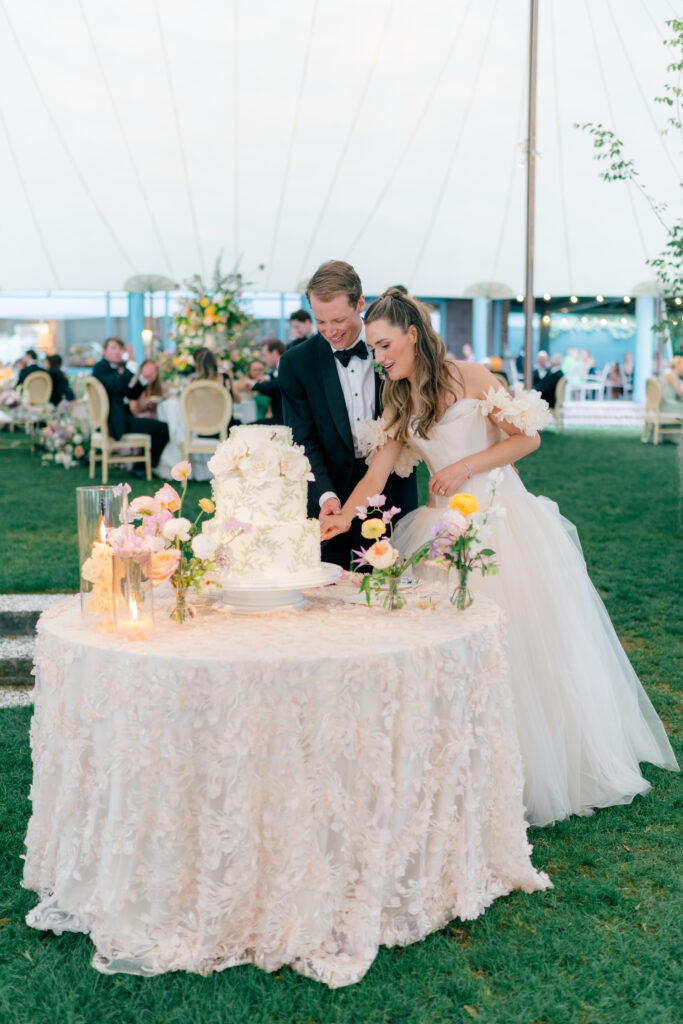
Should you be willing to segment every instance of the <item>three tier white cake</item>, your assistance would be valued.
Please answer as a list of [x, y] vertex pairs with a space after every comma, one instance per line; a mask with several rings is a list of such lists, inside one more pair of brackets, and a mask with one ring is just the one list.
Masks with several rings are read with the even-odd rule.
[[[291, 429], [285, 426], [245, 425], [233, 427], [227, 440], [219, 444], [207, 466], [213, 475], [212, 487], [216, 509], [214, 518], [206, 523], [204, 528], [219, 545], [234, 537], [219, 558], [223, 583], [229, 580], [280, 585], [305, 581], [321, 570], [319, 521], [307, 518], [307, 482], [313, 478], [309, 462], [302, 447], [293, 444]], [[232, 525], [234, 520], [249, 524], [251, 530], [235, 537]]]

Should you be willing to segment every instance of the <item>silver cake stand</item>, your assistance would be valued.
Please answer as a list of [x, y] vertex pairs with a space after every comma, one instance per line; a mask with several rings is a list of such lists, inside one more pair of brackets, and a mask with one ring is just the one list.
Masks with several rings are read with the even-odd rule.
[[331, 563], [321, 563], [320, 569], [307, 576], [297, 576], [295, 581], [277, 584], [244, 580], [240, 581], [224, 577], [221, 581], [221, 588], [217, 591], [224, 603], [229, 604], [233, 612], [243, 614], [263, 613], [286, 607], [295, 607], [305, 604], [305, 599], [301, 591], [333, 584], [338, 580], [341, 573], [340, 567]]

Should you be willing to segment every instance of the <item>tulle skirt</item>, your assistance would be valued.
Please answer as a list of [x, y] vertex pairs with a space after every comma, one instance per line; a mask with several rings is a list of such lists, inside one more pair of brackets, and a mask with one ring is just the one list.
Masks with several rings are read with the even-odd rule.
[[[526, 493], [519, 481], [511, 481], [513, 492], [501, 496], [507, 517], [494, 523], [492, 544], [501, 573], [494, 577], [471, 573], [471, 591], [494, 598], [507, 614], [509, 659], [525, 778], [525, 802], [529, 824], [544, 825], [574, 814], [590, 814], [593, 808], [626, 803], [651, 788], [640, 772], [639, 761], [674, 770], [679, 768], [664, 729], [623, 650], [603, 604], [589, 578], [575, 530], [551, 500]], [[394, 541], [402, 553], [410, 553], [427, 540], [441, 515], [439, 508], [423, 507], [405, 517], [397, 526]], [[422, 566], [421, 575], [432, 576], [440, 571]], [[445, 573], [439, 574], [446, 592]]]

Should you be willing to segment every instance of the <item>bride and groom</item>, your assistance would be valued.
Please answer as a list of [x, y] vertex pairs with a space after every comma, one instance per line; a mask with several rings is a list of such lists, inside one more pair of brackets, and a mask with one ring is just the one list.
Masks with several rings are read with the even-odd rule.
[[[355, 513], [370, 494], [385, 492], [389, 504], [403, 509], [393, 540], [402, 553], [410, 553], [426, 541], [453, 493], [465, 489], [484, 502], [488, 471], [500, 467], [503, 479], [496, 490], [507, 514], [494, 525], [493, 546], [501, 573], [472, 579], [472, 589], [493, 598], [505, 610], [508, 627], [508, 652], [525, 778], [524, 796], [529, 824], [542, 825], [599, 807], [628, 802], [651, 787], [640, 773], [639, 760], [676, 770], [677, 764], [661, 722], [626, 657], [604, 607], [589, 578], [575, 530], [551, 500], [528, 493], [511, 464], [539, 447], [537, 395], [511, 399], [483, 366], [449, 360], [422, 304], [397, 289], [389, 289], [365, 312], [360, 280], [351, 265], [329, 260], [312, 276], [307, 292], [319, 333], [284, 355], [279, 371], [286, 421], [309, 456], [316, 479], [311, 486], [309, 514], [320, 516], [324, 559], [349, 567], [350, 550], [360, 547], [360, 525]], [[430, 470], [428, 504], [417, 510], [414, 475], [403, 479], [393, 472], [406, 445]], [[381, 443], [367, 467], [364, 457], [362, 421], [382, 417]], [[373, 360], [383, 368], [383, 385], [373, 368]]]

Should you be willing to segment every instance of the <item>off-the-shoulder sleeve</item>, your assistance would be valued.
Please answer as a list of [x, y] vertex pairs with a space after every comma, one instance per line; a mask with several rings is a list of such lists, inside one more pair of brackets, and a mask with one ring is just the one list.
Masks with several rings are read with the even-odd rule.
[[548, 403], [540, 397], [539, 392], [532, 390], [526, 391], [518, 384], [513, 397], [502, 387], [490, 387], [480, 405], [482, 415], [491, 416], [499, 422], [505, 421], [511, 424], [527, 435], [531, 437], [547, 426], [551, 419]]
[[[371, 463], [374, 452], [383, 447], [387, 440], [393, 435], [383, 417], [379, 419], [367, 420], [361, 424], [357, 434], [359, 444], [367, 465]], [[393, 472], [402, 477], [409, 477], [420, 461], [419, 456], [404, 442], [393, 468]]]

